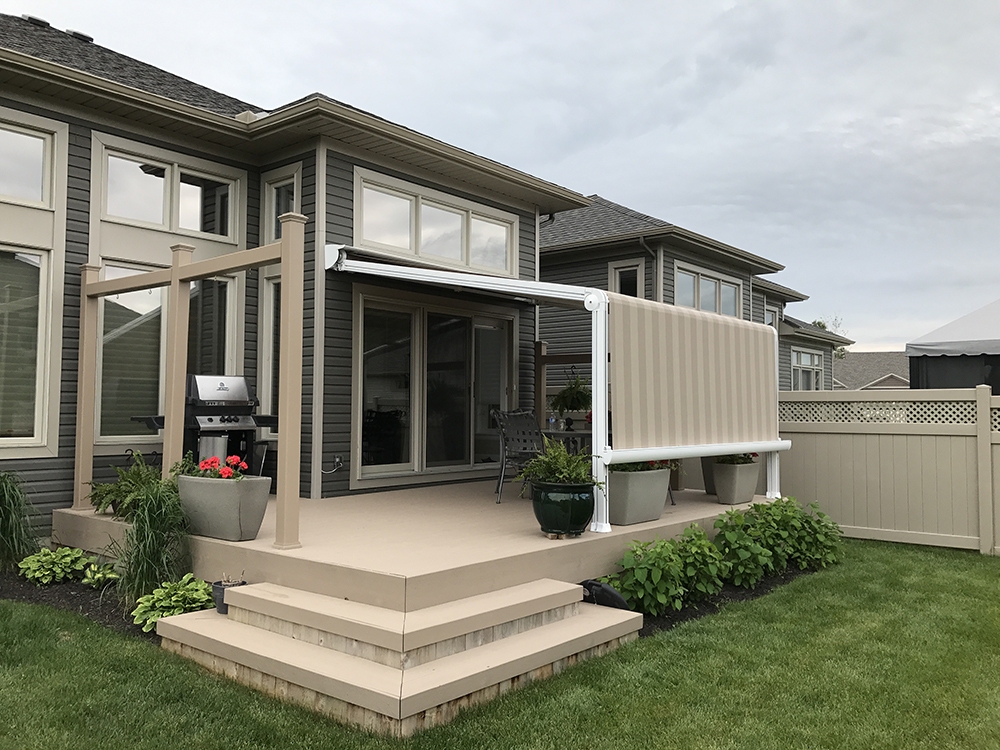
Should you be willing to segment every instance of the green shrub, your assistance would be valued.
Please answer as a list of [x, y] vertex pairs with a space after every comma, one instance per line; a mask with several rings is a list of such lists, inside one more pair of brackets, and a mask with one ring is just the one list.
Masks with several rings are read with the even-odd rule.
[[622, 571], [605, 579], [620, 592], [631, 609], [655, 616], [662, 614], [671, 608], [677, 610], [682, 608], [686, 592], [683, 583], [684, 578], [682, 561], [677, 552], [677, 543], [672, 540], [657, 540], [650, 542], [632, 542], [621, 563]]
[[724, 560], [730, 567], [728, 577], [735, 585], [752, 589], [766, 574], [773, 572], [772, 552], [763, 546], [757, 531], [752, 524], [748, 524], [746, 515], [738, 510], [731, 510], [715, 521], [714, 527], [718, 530], [714, 541]]
[[175, 581], [189, 569], [187, 522], [182, 509], [175, 484], [166, 480], [158, 480], [133, 500], [132, 527], [126, 532], [123, 544], [112, 544], [112, 554], [117, 557], [120, 576], [117, 587], [120, 598], [127, 611], [134, 608], [139, 598], [153, 592], [162, 581]]
[[109, 585], [116, 583], [120, 577], [115, 570], [113, 565], [109, 563], [103, 564], [99, 564], [93, 561], [85, 570], [80, 583], [95, 589], [103, 588]]
[[88, 565], [94, 562], [94, 558], [86, 556], [82, 549], [64, 547], [56, 550], [44, 549], [23, 559], [19, 564], [20, 574], [37, 585], [44, 585], [82, 578]]
[[118, 475], [118, 481], [111, 483], [92, 483], [91, 502], [97, 512], [103, 513], [112, 508], [115, 517], [131, 520], [136, 502], [161, 481], [161, 472], [159, 468], [146, 464], [142, 454], [136, 450], [131, 457], [129, 468], [113, 467]]
[[37, 540], [31, 530], [28, 518], [31, 506], [25, 494], [22, 483], [17, 475], [11, 472], [0, 472], [0, 570], [13, 569], [22, 559], [39, 551]]
[[211, 585], [204, 581], [194, 577], [192, 573], [187, 573], [177, 582], [164, 582], [150, 594], [139, 597], [136, 608], [131, 612], [135, 625], [142, 625], [143, 632], [148, 632], [154, 629], [157, 621], [162, 617], [177, 615], [187, 612], [204, 610], [214, 606]]
[[680, 561], [682, 570], [682, 584], [685, 590], [684, 600], [685, 604], [698, 602], [721, 591], [725, 579], [729, 573], [730, 565], [699, 525], [693, 525], [685, 529], [680, 539], [676, 541], [675, 551]]
[[827, 516], [819, 511], [817, 504], [812, 504], [806, 509], [793, 498], [782, 498], [771, 503], [752, 505], [746, 512], [747, 525], [753, 527], [753, 534], [773, 555], [773, 565], [775, 572], [782, 572], [792, 565], [802, 569], [824, 566], [838, 562], [840, 556], [841, 538], [839, 527]]
[[839, 562], [843, 555], [842, 534], [839, 525], [818, 509], [817, 503], [810, 503], [803, 515], [802, 521], [804, 529], [803, 540], [800, 544], [794, 561], [802, 568], [823, 568]]

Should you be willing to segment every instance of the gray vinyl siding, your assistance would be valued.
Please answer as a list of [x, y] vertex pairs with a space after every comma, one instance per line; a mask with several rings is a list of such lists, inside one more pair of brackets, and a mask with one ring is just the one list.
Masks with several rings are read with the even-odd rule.
[[[448, 299], [473, 300], [497, 305], [497, 299], [454, 293], [431, 286], [422, 286], [367, 277], [360, 278], [334, 271], [326, 271], [323, 436], [322, 465], [326, 472], [334, 467], [334, 457], [339, 455], [344, 463], [343, 469], [323, 476], [321, 496], [327, 497], [349, 493], [351, 439], [351, 410], [353, 335], [353, 282], [357, 282], [419, 292]], [[519, 276], [523, 279], [535, 280], [535, 218], [534, 214], [423, 180], [414, 176], [345, 156], [332, 150], [328, 153], [326, 185], [326, 242], [333, 244], [353, 244], [354, 167], [358, 166], [519, 215]], [[523, 305], [518, 308], [519, 401], [522, 406], [530, 406], [533, 398], [534, 307]]]
[[[53, 325], [62, 325], [62, 350], [59, 404], [49, 407], [59, 409], [58, 455], [54, 458], [0, 460], [0, 471], [14, 471], [20, 476], [35, 510], [31, 523], [38, 534], [47, 535], [51, 532], [51, 514], [53, 510], [71, 506], [73, 485], [80, 292], [80, 266], [89, 260], [90, 185], [90, 154], [91, 138], [89, 129], [72, 124], [69, 129], [68, 186], [66, 245], [62, 310], [54, 310]], [[53, 267], [53, 274], [61, 271]]]

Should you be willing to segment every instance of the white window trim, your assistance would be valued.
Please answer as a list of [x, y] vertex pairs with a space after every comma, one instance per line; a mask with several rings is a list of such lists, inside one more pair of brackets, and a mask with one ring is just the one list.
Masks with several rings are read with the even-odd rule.
[[[92, 133], [91, 203], [91, 246], [100, 250], [100, 224], [105, 223], [139, 228], [169, 235], [239, 247], [244, 243], [245, 190], [247, 176], [245, 171], [196, 157], [193, 157], [103, 133]], [[108, 214], [107, 160], [109, 155], [155, 164], [167, 170], [164, 182], [164, 223], [153, 223]], [[229, 228], [227, 236], [183, 228], [179, 226], [180, 195], [180, 174], [182, 172], [230, 184]], [[169, 238], [164, 249], [169, 250]]]
[[9, 252], [23, 252], [41, 256], [39, 328], [40, 338], [37, 379], [35, 435], [31, 438], [0, 438], [0, 460], [58, 457], [62, 357], [63, 310], [68, 168], [68, 124], [0, 106], [0, 123], [11, 129], [42, 137], [45, 141], [43, 175], [43, 200], [39, 202], [4, 197], [0, 199], [3, 211], [44, 213], [52, 229], [48, 240], [22, 246], [5, 235], [0, 221], [0, 248]]
[[764, 307], [765, 312], [764, 321], [766, 325], [766, 316], [767, 312], [772, 312], [774, 315], [774, 321], [775, 319], [774, 327], [777, 328], [781, 321], [781, 311], [780, 307], [770, 305], [766, 303]]
[[[696, 276], [696, 284], [695, 295], [696, 309], [700, 309], [700, 283], [701, 277], [706, 277], [714, 281], [728, 283], [737, 287], [737, 319], [745, 319], [744, 304], [744, 284], [740, 278], [681, 261], [674, 260], [674, 301], [676, 305], [676, 293], [678, 272], [683, 271]], [[718, 307], [721, 307], [721, 285], [719, 291]], [[715, 314], [725, 315], [727, 317], [734, 317], [723, 314], [717, 310]]]
[[274, 204], [276, 188], [291, 183], [294, 187], [294, 211], [301, 214], [301, 193], [302, 167], [301, 162], [296, 162], [271, 170], [261, 174], [261, 193], [263, 197], [263, 209], [260, 222], [260, 229], [261, 245], [270, 243], [275, 241]]
[[[518, 404], [517, 376], [519, 364], [519, 312], [512, 308], [461, 301], [445, 300], [439, 297], [356, 283], [353, 287], [353, 310], [351, 424], [351, 457], [350, 490], [425, 483], [455, 479], [475, 479], [495, 475], [497, 464], [473, 464], [456, 467], [426, 467], [423, 438], [425, 394], [424, 365], [425, 350], [424, 321], [427, 313], [463, 314], [473, 318], [479, 316], [507, 321], [510, 326], [510, 356], [507, 370], [508, 404]], [[393, 465], [387, 468], [368, 467], [362, 472], [361, 459], [361, 432], [364, 406], [362, 360], [363, 313], [366, 302], [374, 302], [378, 308], [413, 312], [413, 357], [411, 363], [411, 461], [405, 465]]]
[[635, 259], [612, 261], [608, 263], [608, 290], [616, 293], [620, 293], [620, 272], [623, 270], [637, 269], [637, 291], [639, 292], [638, 299], [645, 299], [645, 260], [641, 258]]
[[[355, 165], [354, 172], [354, 245], [375, 250], [394, 256], [418, 260], [423, 265], [451, 270], [459, 269], [488, 275], [517, 278], [519, 274], [519, 219], [517, 215], [458, 197], [441, 191], [411, 183]], [[363, 240], [364, 215], [363, 190], [366, 186], [411, 201], [410, 236], [409, 249]], [[432, 255], [421, 255], [419, 250], [420, 226], [420, 208], [423, 198], [432, 204], [464, 214], [463, 261], [452, 261]], [[507, 270], [487, 266], [474, 265], [468, 257], [471, 232], [471, 222], [474, 218], [504, 226], [508, 231]]]
[[[790, 388], [795, 391], [795, 379], [794, 375], [796, 370], [807, 370], [818, 373], [816, 381], [819, 387], [813, 390], [821, 391], [826, 390], [825, 383], [825, 355], [823, 351], [803, 348], [801, 347], [792, 347], [790, 351]], [[819, 367], [804, 367], [795, 364], [795, 353], [807, 354], [820, 357], [820, 361]], [[811, 392], [798, 390], [797, 392]]]

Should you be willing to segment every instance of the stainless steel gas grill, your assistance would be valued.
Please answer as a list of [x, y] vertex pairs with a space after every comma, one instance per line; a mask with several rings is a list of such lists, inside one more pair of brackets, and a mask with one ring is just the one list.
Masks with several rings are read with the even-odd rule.
[[[189, 375], [187, 381], [184, 422], [184, 453], [192, 452], [198, 461], [217, 455], [223, 460], [230, 455], [238, 455], [251, 465], [250, 473], [259, 473], [260, 465], [255, 459], [256, 430], [260, 427], [277, 428], [277, 418], [253, 414], [258, 403], [243, 376], [231, 376]], [[163, 429], [164, 416], [132, 417], [134, 421], [141, 422], [154, 429]]]

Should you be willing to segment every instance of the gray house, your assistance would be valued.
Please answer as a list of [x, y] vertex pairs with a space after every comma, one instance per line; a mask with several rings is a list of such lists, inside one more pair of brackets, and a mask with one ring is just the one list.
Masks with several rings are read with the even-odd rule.
[[[46, 512], [70, 504], [75, 442], [81, 264], [100, 266], [103, 279], [119, 278], [169, 266], [173, 244], [188, 244], [196, 262], [272, 242], [281, 234], [277, 217], [289, 211], [306, 215], [301, 495], [316, 498], [358, 491], [495, 475], [497, 446], [488, 411], [531, 404], [536, 307], [521, 299], [324, 270], [324, 246], [343, 244], [382, 262], [535, 281], [537, 265], [536, 225], [543, 215], [584, 206], [588, 200], [569, 190], [316, 94], [267, 111], [97, 45], [87, 34], [57, 30], [41, 19], [0, 15], [0, 359], [0, 470], [17, 470], [32, 487], [35, 504]], [[103, 479], [128, 451], [159, 452], [163, 436], [131, 417], [163, 413], [165, 298], [157, 289], [117, 295], [102, 303], [102, 334], [98, 353], [94, 476]], [[187, 373], [246, 376], [261, 401], [260, 413], [277, 413], [278, 333], [281, 280], [277, 266], [199, 281], [192, 290]], [[273, 430], [266, 471], [277, 468]]]
[[[615, 203], [593, 194], [590, 205], [544, 217], [540, 225], [541, 260], [539, 277], [544, 281], [591, 286], [640, 298], [688, 307], [775, 326], [779, 336], [779, 387], [784, 390], [833, 390], [832, 362], [834, 349], [854, 342], [784, 313], [787, 304], [808, 299], [806, 295], [760, 276], [782, 271], [783, 265]], [[573, 311], [544, 307], [540, 311], [540, 339], [546, 342], [550, 353], [586, 350], [590, 342], [586, 318]], [[546, 387], [550, 392], [559, 388], [561, 381], [557, 371]]]

